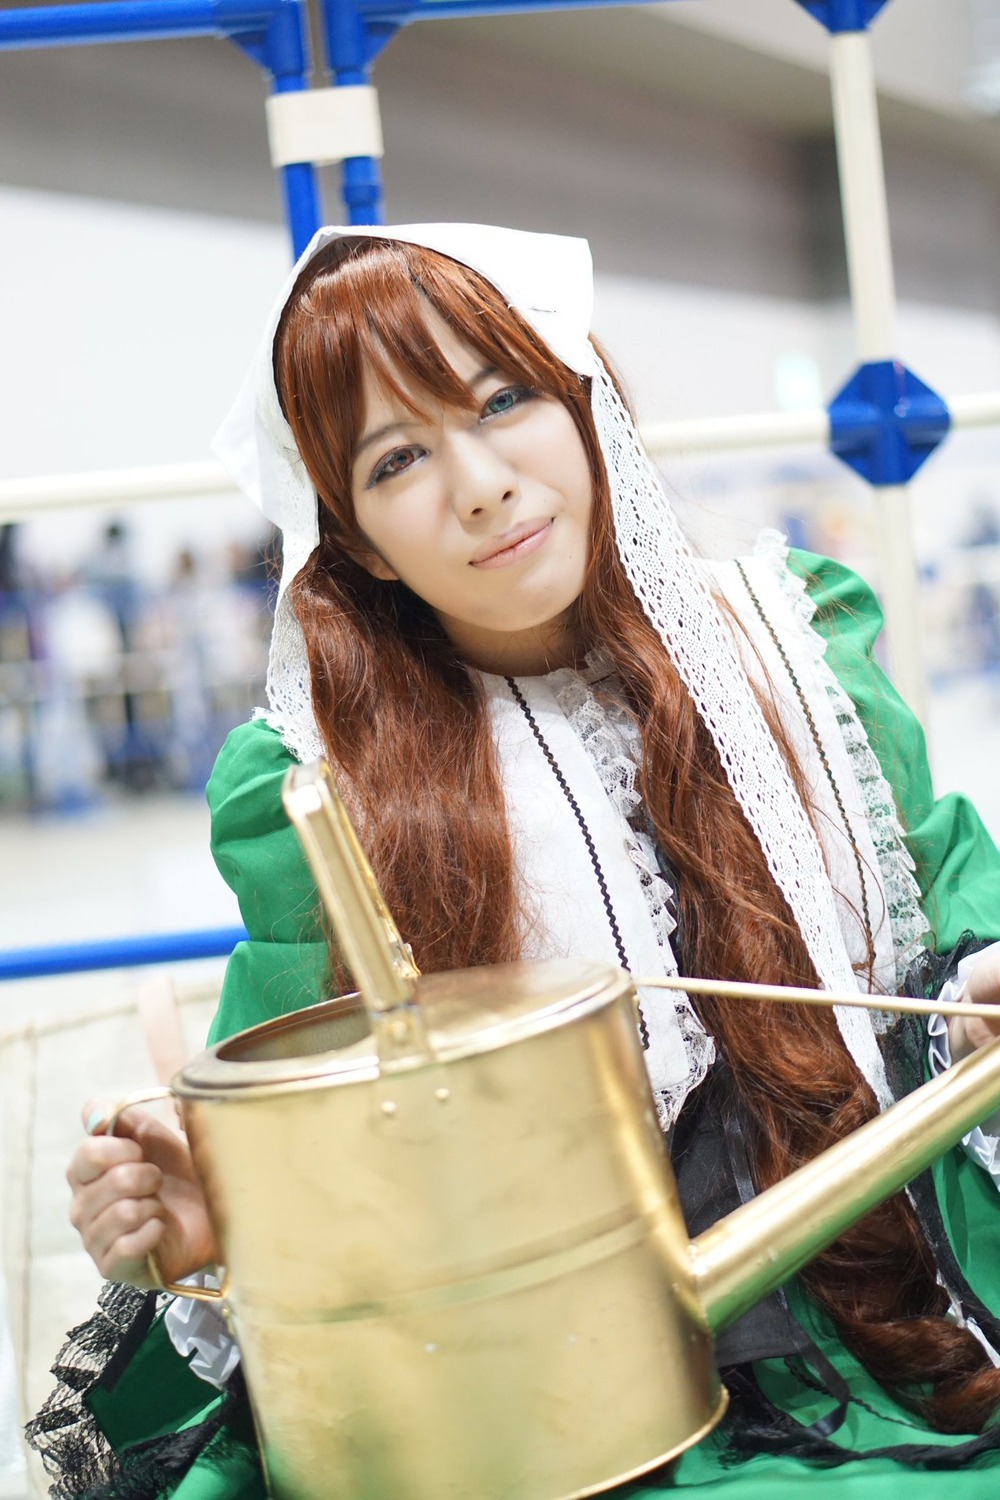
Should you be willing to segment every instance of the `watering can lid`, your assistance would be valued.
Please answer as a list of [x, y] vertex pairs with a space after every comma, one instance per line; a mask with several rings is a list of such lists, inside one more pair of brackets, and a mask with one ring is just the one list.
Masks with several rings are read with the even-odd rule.
[[[617, 1000], [632, 984], [627, 972], [610, 965], [587, 960], [557, 959], [486, 967], [421, 976], [415, 989], [437, 1062], [446, 1062], [488, 1051], [531, 1037]], [[174, 1081], [175, 1092], [183, 1097], [201, 1096], [206, 1092], [302, 1083], [360, 1082], [378, 1076], [377, 1047], [360, 997], [351, 994], [278, 1017], [216, 1044], [190, 1061]]]

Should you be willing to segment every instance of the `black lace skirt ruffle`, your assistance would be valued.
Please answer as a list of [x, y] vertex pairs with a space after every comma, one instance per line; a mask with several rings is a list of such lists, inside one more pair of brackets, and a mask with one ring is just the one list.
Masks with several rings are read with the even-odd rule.
[[101, 1431], [84, 1398], [105, 1375], [129, 1334], [142, 1322], [149, 1323], [155, 1298], [135, 1287], [108, 1282], [100, 1294], [97, 1310], [90, 1319], [71, 1330], [52, 1368], [57, 1384], [41, 1409], [25, 1428], [26, 1441], [40, 1454], [48, 1474], [55, 1480], [49, 1491], [52, 1500], [74, 1500], [98, 1490], [120, 1472], [117, 1457]]
[[57, 1383], [45, 1404], [25, 1428], [26, 1441], [38, 1452], [51, 1479], [50, 1500], [157, 1500], [172, 1493], [196, 1460], [210, 1456], [213, 1463], [225, 1467], [239, 1451], [251, 1469], [257, 1469], [252, 1420], [244, 1383], [238, 1369], [230, 1380], [224, 1397], [208, 1420], [129, 1447], [118, 1454], [105, 1437], [88, 1400], [99, 1387], [111, 1392], [150, 1329], [157, 1312], [158, 1296], [123, 1284], [105, 1283], [94, 1316], [71, 1331], [52, 1369]]

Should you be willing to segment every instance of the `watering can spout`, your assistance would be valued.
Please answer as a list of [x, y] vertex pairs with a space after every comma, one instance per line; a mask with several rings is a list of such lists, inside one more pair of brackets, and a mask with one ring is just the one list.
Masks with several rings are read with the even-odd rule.
[[932, 1080], [783, 1180], [720, 1221], [690, 1244], [695, 1283], [713, 1334], [722, 1331], [790, 1277], [867, 1212], [911, 1180], [1000, 1106], [1000, 1039]]

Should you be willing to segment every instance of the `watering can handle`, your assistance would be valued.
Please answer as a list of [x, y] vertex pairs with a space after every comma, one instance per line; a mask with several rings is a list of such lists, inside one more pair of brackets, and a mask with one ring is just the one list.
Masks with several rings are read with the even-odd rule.
[[285, 775], [282, 790], [283, 805], [299, 836], [342, 951], [370, 1013], [387, 1013], [407, 1006], [413, 999], [414, 982], [420, 975], [407, 945], [403, 942], [348, 813], [328, 763], [321, 760], [305, 766], [293, 766]]
[[329, 765], [321, 760], [305, 766], [293, 766], [285, 775], [281, 793], [285, 810], [300, 839], [338, 943], [367, 1010], [382, 1070], [435, 1061], [426, 1022], [415, 994], [419, 971], [397, 928], [338, 789]]
[[[119, 1119], [126, 1110], [137, 1105], [174, 1098], [172, 1088], [160, 1086], [127, 1094], [115, 1104], [107, 1116], [88, 1124], [87, 1130], [90, 1135], [100, 1134], [114, 1136]], [[153, 1253], [146, 1255], [147, 1266], [156, 1290], [196, 1301], [219, 1302], [224, 1300], [226, 1294], [220, 1289], [184, 1285], [163, 1280]]]

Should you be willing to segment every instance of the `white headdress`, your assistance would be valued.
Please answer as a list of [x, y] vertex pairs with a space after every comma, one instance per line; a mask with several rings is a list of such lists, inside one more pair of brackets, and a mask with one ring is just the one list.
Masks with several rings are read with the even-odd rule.
[[[318, 543], [318, 500], [279, 405], [273, 377], [272, 346], [279, 317], [298, 274], [321, 248], [340, 237], [384, 237], [431, 248], [480, 272], [571, 369], [591, 380], [593, 414], [610, 482], [619, 553], [639, 601], [664, 643], [711, 734], [732, 787], [803, 936], [822, 985], [840, 991], [856, 989], [856, 979], [840, 932], [833, 890], [818, 841], [741, 662], [732, 635], [689, 548], [630, 417], [589, 339], [593, 297], [590, 249], [583, 240], [476, 225], [432, 224], [376, 228], [329, 227], [318, 232], [294, 269], [270, 317], [261, 347], [235, 404], [212, 446], [239, 485], [283, 532], [283, 574], [268, 673], [269, 719], [298, 758], [311, 759], [323, 752], [314, 717], [304, 639], [284, 590]], [[865, 1012], [839, 1009], [838, 1020], [852, 1055], [883, 1101], [890, 1096], [871, 1023]]]

